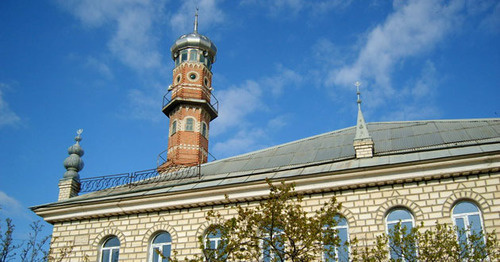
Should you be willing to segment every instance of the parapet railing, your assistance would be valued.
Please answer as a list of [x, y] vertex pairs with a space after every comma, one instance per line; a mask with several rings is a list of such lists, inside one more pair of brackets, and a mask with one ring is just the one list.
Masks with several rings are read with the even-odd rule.
[[[213, 93], [210, 93], [210, 100], [209, 104], [218, 112], [219, 108], [218, 110], [219, 101], [218, 100]], [[162, 105], [162, 109], [166, 107], [165, 106], [169, 104], [171, 100], [171, 90], [169, 90], [163, 97]], [[181, 90], [184, 88], [182, 87], [179, 89]]]
[[120, 174], [103, 176], [80, 179], [80, 193], [88, 193], [122, 186], [133, 187], [140, 185], [161, 182], [179, 180], [187, 178], [200, 177], [201, 173], [201, 169], [199, 165], [195, 166], [180, 166], [162, 167], [159, 173], [157, 168], [129, 173], [124, 173]]

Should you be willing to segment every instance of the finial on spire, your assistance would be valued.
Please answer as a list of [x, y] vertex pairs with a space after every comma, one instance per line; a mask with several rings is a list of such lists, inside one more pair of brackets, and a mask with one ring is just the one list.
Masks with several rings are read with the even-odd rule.
[[195, 14], [194, 29], [194, 33], [198, 33], [198, 8], [197, 6]]
[[79, 175], [78, 172], [84, 168], [84, 161], [80, 158], [84, 155], [84, 151], [78, 143], [82, 140], [81, 135], [84, 129], [79, 129], [75, 138], [76, 143], [68, 148], [68, 152], [69, 156], [64, 160], [63, 164], [67, 171], [64, 173], [63, 178], [70, 179], [79, 179]]
[[361, 103], [359, 86], [361, 86], [361, 82], [357, 81], [353, 84], [357, 87], [357, 93], [358, 115], [357, 122], [353, 146], [354, 146], [356, 158], [360, 158], [373, 157], [374, 151], [374, 144], [373, 140], [370, 135], [363, 115], [361, 109]]
[[361, 86], [361, 83], [358, 81], [357, 81], [353, 84], [356, 86], [357, 90], [357, 102], [359, 106], [361, 104], [360, 93], [359, 86]]

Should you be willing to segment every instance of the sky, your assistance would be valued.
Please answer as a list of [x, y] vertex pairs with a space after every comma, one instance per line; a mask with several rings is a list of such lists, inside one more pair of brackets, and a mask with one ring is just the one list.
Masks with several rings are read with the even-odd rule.
[[[164, 0], [1, 0], [0, 5], [0, 207], [0, 219], [12, 217], [17, 227], [15, 239], [24, 239], [29, 231], [28, 224], [39, 219], [28, 207], [57, 201], [58, 183], [66, 169], [62, 165], [78, 129], [83, 128], [81, 145], [85, 152], [83, 159], [86, 164], [79, 177], [85, 178], [138, 171], [157, 167], [157, 155], [167, 148], [168, 119], [161, 111], [162, 98], [172, 80], [170, 47], [180, 35], [192, 32], [195, 9], [199, 7], [199, 32], [209, 37], [218, 47], [217, 59], [212, 69], [214, 94], [219, 102], [219, 116], [210, 124], [210, 153], [220, 159], [355, 125], [357, 113], [355, 81], [360, 81], [363, 113], [367, 122], [483, 118], [500, 118], [500, 2], [493, 0], [372, 0], [268, 0], [188, 0], [184, 1]], [[50, 225], [46, 224], [46, 232], [50, 232]]]

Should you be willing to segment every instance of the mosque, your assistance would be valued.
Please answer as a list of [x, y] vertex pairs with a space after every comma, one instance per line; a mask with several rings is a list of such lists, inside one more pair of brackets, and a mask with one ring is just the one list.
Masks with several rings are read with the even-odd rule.
[[[59, 199], [55, 202], [32, 207], [33, 211], [53, 226], [51, 249], [56, 253], [71, 245], [71, 251], [64, 261], [151, 261], [163, 261], [175, 250], [181, 259], [201, 253], [198, 238], [205, 237], [214, 248], [222, 241], [214, 235], [206, 235], [206, 228], [217, 222], [204, 219], [208, 210], [216, 210], [229, 219], [235, 211], [224, 207], [228, 202], [256, 204], [269, 194], [266, 180], [294, 182], [297, 190], [305, 195], [303, 203], [306, 209], [312, 210], [334, 196], [343, 204], [342, 215], [338, 228], [342, 238], [353, 238], [370, 242], [400, 221], [411, 228], [422, 222], [428, 228], [437, 222], [457, 225], [462, 228], [470, 227], [496, 233], [500, 239], [500, 119], [477, 119], [388, 122], [365, 122], [358, 93], [358, 112], [356, 125], [229, 158], [208, 162], [208, 151], [210, 122], [218, 116], [218, 102], [212, 94], [212, 66], [216, 61], [217, 48], [209, 38], [199, 33], [196, 18], [193, 32], [179, 37], [171, 47], [171, 56], [175, 64], [172, 83], [163, 99], [163, 112], [169, 119], [168, 148], [163, 162], [155, 169], [107, 177], [81, 178], [78, 172], [83, 168], [81, 140], [81, 131], [75, 139], [76, 143], [70, 147], [64, 165], [67, 170], [59, 182]], [[349, 252], [338, 250], [339, 261], [348, 261]], [[317, 261], [330, 261], [327, 257]]]

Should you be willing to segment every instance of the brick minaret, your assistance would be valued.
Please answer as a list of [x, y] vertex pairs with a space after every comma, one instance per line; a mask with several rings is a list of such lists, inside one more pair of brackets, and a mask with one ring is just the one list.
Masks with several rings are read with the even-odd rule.
[[173, 72], [173, 84], [168, 88], [170, 92], [164, 97], [163, 112], [169, 119], [169, 131], [167, 161], [159, 169], [174, 166], [190, 166], [207, 162], [208, 150], [209, 123], [217, 117], [217, 102], [211, 95], [212, 87], [212, 76], [211, 67], [215, 61], [217, 49], [208, 37], [199, 34], [197, 29], [198, 25], [198, 17], [196, 13], [193, 33], [181, 36], [171, 47], [171, 52], [175, 65]]

